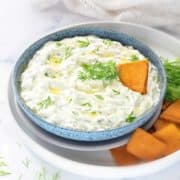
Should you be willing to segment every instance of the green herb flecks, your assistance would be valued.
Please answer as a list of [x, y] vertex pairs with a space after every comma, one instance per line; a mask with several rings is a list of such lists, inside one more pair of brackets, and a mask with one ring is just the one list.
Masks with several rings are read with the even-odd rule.
[[56, 46], [58, 46], [58, 47], [62, 45], [62, 43], [58, 41], [56, 42]]
[[30, 162], [31, 161], [27, 158], [23, 160], [22, 163], [26, 168], [29, 168]]
[[48, 180], [47, 176], [47, 172], [45, 168], [43, 166], [38, 174], [38, 180]]
[[3, 157], [0, 157], [0, 167], [4, 169], [1, 169], [0, 170], [0, 176], [6, 176], [12, 174], [8, 171], [3, 168], [7, 166], [6, 162], [4, 162]]
[[109, 46], [112, 45], [113, 42], [109, 39], [104, 39], [103, 42], [104, 44]]
[[166, 60], [165, 59], [164, 66], [166, 71], [167, 81], [167, 86], [166, 97], [165, 95], [166, 100], [171, 101], [179, 100], [180, 98], [180, 58], [178, 58], [172, 61]]
[[139, 60], [139, 58], [136, 54], [132, 54], [134, 55], [131, 55], [130, 60], [134, 61]]
[[92, 105], [91, 104], [87, 102], [88, 103], [84, 103], [80, 105], [82, 106], [86, 106], [91, 107]]
[[80, 48], [83, 48], [89, 46], [90, 42], [88, 39], [86, 40], [78, 40], [78, 44]]
[[53, 65], [57, 65], [61, 63], [62, 59], [59, 57], [55, 55], [50, 55], [48, 58], [48, 63]]
[[72, 102], [72, 98], [68, 98], [67, 100], [69, 104], [70, 103]]
[[0, 167], [4, 166], [8, 166], [7, 165], [5, 162], [1, 161], [0, 162]]
[[72, 55], [72, 48], [68, 46], [66, 47], [65, 47], [64, 51], [64, 55], [63, 59], [65, 60]]
[[50, 72], [45, 72], [44, 74], [45, 76], [53, 79], [56, 78], [56, 75]]
[[50, 97], [49, 95], [47, 98], [38, 103], [38, 105], [40, 108], [41, 109], [45, 109], [49, 106], [53, 104], [53, 102], [51, 98]]
[[60, 174], [61, 173], [57, 172], [56, 173], [52, 175], [52, 180], [58, 180], [60, 178]]
[[96, 53], [95, 54], [99, 51], [100, 47], [99, 46], [95, 48], [92, 52], [92, 53]]
[[97, 112], [96, 111], [91, 111], [90, 113], [92, 116], [96, 116], [97, 114]]
[[133, 115], [132, 111], [127, 117], [125, 120], [127, 123], [131, 123], [137, 118]]
[[100, 100], [104, 100], [104, 98], [100, 95], [95, 95], [96, 98]]
[[80, 71], [79, 73], [79, 77], [77, 77], [81, 80], [111, 80], [116, 79], [118, 75], [115, 62], [111, 61], [109, 61], [104, 63], [100, 62], [97, 62], [93, 64], [82, 64], [83, 71]]
[[114, 89], [112, 89], [112, 90], [115, 95], [119, 95], [120, 93], [120, 92]]
[[0, 170], [0, 176], [4, 176], [12, 174], [9, 172], [4, 170]]

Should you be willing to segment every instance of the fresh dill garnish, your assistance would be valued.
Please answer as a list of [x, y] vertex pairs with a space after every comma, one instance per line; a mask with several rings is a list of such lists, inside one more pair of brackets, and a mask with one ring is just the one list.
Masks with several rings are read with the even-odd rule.
[[48, 58], [48, 63], [50, 64], [57, 65], [61, 63], [62, 59], [59, 57], [55, 55], [50, 55]]
[[4, 170], [0, 170], [0, 176], [4, 176], [12, 174], [9, 172]]
[[90, 114], [94, 116], [98, 114], [96, 113], [98, 112], [94, 111], [89, 112], [92, 113]]
[[125, 120], [126, 122], [131, 123], [137, 118], [133, 115], [132, 111], [127, 117]]
[[47, 72], [46, 72], [43, 74], [47, 77], [49, 77], [49, 73]]
[[23, 160], [22, 163], [26, 168], [29, 168], [30, 162], [31, 161], [27, 158]]
[[57, 41], [56, 44], [56, 46], [61, 46], [63, 44], [61, 42]]
[[109, 46], [112, 45], [113, 42], [109, 39], [104, 39], [103, 42], [104, 44]]
[[5, 162], [1, 161], [0, 162], [0, 167], [3, 166], [7, 166], [7, 164]]
[[178, 58], [176, 59], [171, 61], [167, 60], [164, 61], [164, 65], [166, 73], [167, 79], [167, 84], [166, 97], [165, 95], [166, 100], [170, 101], [174, 101], [180, 99], [180, 58]]
[[65, 60], [72, 55], [72, 48], [68, 46], [66, 48], [65, 46], [64, 53], [64, 58], [63, 59]]
[[4, 168], [2, 169], [0, 169], [0, 176], [6, 176], [11, 174], [11, 173], [4, 169], [7, 165], [5, 161], [4, 163], [4, 158], [2, 157], [0, 157], [0, 167]]
[[72, 98], [68, 98], [68, 103], [71, 103], [72, 102]]
[[105, 100], [104, 99], [101, 95], [95, 95], [96, 97], [97, 98], [101, 100]]
[[97, 55], [98, 52], [100, 48], [99, 46], [97, 47], [93, 50], [91, 52]]
[[38, 104], [40, 108], [41, 109], [45, 109], [49, 106], [53, 104], [53, 102], [51, 98], [50, 97], [49, 95], [47, 98], [38, 103]]
[[80, 71], [79, 74], [78, 78], [81, 80], [111, 80], [116, 79], [118, 75], [115, 62], [111, 61], [109, 61], [104, 63], [100, 62], [97, 62], [93, 64], [82, 64], [81, 66], [83, 69], [83, 71]]
[[88, 103], [84, 103], [80, 105], [82, 106], [86, 106], [91, 107], [92, 105], [91, 104], [87, 102]]
[[43, 167], [42, 167], [39, 172], [38, 175], [38, 180], [47, 180], [47, 170]]
[[52, 180], [58, 180], [60, 176], [60, 174], [61, 173], [57, 172], [56, 173], [52, 175]]
[[78, 40], [78, 44], [80, 48], [86, 47], [89, 46], [90, 42], [88, 39], [86, 40]]
[[130, 58], [130, 60], [135, 61], [139, 59], [139, 58], [136, 54], [132, 54]]
[[111, 90], [113, 91], [115, 95], [119, 95], [120, 93], [120, 92], [114, 89]]
[[44, 74], [45, 76], [53, 79], [56, 78], [56, 75], [50, 72], [45, 72]]
[[48, 63], [51, 64], [60, 64], [62, 60], [61, 58], [55, 55], [50, 55], [48, 58]]

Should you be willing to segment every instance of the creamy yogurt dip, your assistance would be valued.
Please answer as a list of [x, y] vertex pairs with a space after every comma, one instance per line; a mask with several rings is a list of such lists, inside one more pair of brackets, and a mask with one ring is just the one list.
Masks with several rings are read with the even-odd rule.
[[54, 41], [48, 42], [39, 50], [35, 54], [24, 71], [21, 76], [21, 81], [20, 85], [21, 89], [21, 96], [28, 107], [36, 114], [48, 122], [62, 127], [79, 130], [88, 131], [98, 131], [120, 127], [130, 123], [136, 119], [135, 118], [149, 110], [153, 105], [157, 103], [160, 93], [158, 72], [155, 66], [149, 61], [149, 67], [147, 85], [147, 93], [143, 95], [128, 88], [121, 83], [118, 77], [116, 66], [121, 63], [126, 63], [132, 61], [138, 61], [146, 59], [140, 52], [132, 47], [123, 46], [121, 43], [93, 36], [78, 36], [71, 38], [67, 38], [60, 41]]

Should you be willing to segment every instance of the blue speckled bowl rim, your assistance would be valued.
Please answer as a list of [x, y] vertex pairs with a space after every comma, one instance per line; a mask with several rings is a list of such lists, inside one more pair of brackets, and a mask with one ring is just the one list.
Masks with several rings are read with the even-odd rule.
[[[79, 25], [81, 26], [71, 27], [55, 32], [44, 37], [34, 43], [29, 47], [25, 50], [16, 63], [14, 68], [13, 75], [13, 90], [16, 96], [16, 100], [20, 107], [30, 118], [35, 123], [42, 128], [51, 133], [65, 138], [82, 141], [99, 141], [111, 139], [125, 135], [131, 132], [137, 128], [142, 126], [144, 124], [150, 119], [151, 115], [155, 113], [160, 105], [161, 105], [166, 91], [166, 76], [164, 68], [162, 63], [159, 58], [149, 47], [137, 40], [123, 33], [110, 30], [107, 30], [94, 27], [91, 27], [91, 25]], [[39, 49], [48, 41], [55, 41], [70, 37], [77, 36], [80, 35], [80, 36], [91, 35], [95, 35], [102, 38], [106, 38], [120, 42], [124, 45], [132, 46], [137, 49], [149, 59], [157, 68], [159, 72], [161, 85], [161, 91], [158, 103], [155, 105], [147, 112], [137, 118], [136, 121], [128, 125], [121, 127], [107, 130], [99, 131], [83, 131], [71, 129], [64, 128], [47, 122], [32, 112], [25, 104], [19, 93], [19, 79], [20, 75], [23, 71], [29, 61], [38, 49]]]

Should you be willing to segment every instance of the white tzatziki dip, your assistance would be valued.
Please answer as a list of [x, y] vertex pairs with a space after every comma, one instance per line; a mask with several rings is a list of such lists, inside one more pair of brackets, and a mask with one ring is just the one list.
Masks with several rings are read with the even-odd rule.
[[151, 109], [153, 105], [157, 103], [160, 93], [158, 72], [156, 67], [149, 61], [149, 65], [147, 85], [147, 93], [143, 95], [130, 89], [122, 84], [119, 79], [116, 66], [122, 63], [126, 63], [132, 61], [140, 61], [146, 58], [137, 50], [132, 47], [123, 46], [121, 43], [93, 36], [78, 36], [71, 38], [67, 38], [60, 41], [52, 41], [48, 42], [39, 50], [35, 54], [24, 71], [21, 76], [21, 81], [20, 85], [21, 89], [21, 96], [25, 103], [34, 113], [48, 122], [66, 128], [85, 131], [98, 131], [116, 128], [130, 123], [140, 115]]

